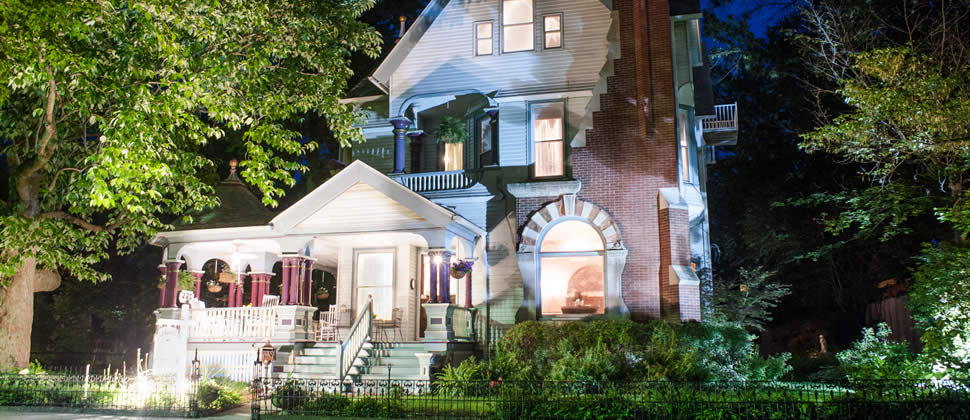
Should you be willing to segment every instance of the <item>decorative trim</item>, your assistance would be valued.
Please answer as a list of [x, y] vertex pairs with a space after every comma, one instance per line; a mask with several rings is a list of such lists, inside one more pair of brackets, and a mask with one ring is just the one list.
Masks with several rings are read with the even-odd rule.
[[564, 194], [560, 199], [546, 205], [533, 213], [523, 230], [521, 237], [518, 252], [536, 252], [536, 242], [543, 230], [549, 225], [561, 218], [583, 218], [599, 231], [603, 238], [607, 250], [625, 249], [619, 230], [611, 216], [603, 209], [593, 203], [577, 199], [574, 194]]
[[569, 181], [550, 181], [519, 183], [511, 183], [506, 186], [510, 194], [517, 198], [554, 197], [565, 195], [574, 195], [579, 192], [582, 187], [582, 182], [574, 179]]

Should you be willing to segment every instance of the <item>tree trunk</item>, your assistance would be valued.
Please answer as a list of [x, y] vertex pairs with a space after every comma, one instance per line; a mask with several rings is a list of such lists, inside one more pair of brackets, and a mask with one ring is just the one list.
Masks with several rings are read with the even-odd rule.
[[51, 291], [60, 286], [60, 276], [52, 271], [38, 268], [32, 258], [27, 258], [23, 265], [12, 278], [8, 286], [0, 291], [0, 371], [6, 371], [16, 368], [25, 368], [29, 365], [31, 337], [34, 304], [33, 297], [34, 292]]

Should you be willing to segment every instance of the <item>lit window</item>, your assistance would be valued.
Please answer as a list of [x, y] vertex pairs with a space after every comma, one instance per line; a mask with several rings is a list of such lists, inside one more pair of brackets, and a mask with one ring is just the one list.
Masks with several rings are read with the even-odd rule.
[[463, 143], [444, 143], [444, 153], [443, 157], [444, 169], [446, 171], [455, 171], [463, 169]]
[[534, 49], [534, 25], [533, 0], [503, 0], [502, 34], [503, 50], [505, 52], [525, 51]]
[[688, 131], [686, 116], [681, 115], [680, 122], [680, 150], [681, 158], [682, 180], [686, 183], [692, 183], [690, 162], [689, 147], [689, 143], [687, 129]]
[[604, 244], [598, 232], [587, 221], [569, 220], [554, 225], [544, 236], [540, 245], [539, 262], [539, 273], [541, 313], [545, 315], [588, 315], [604, 313]]
[[562, 48], [562, 27], [561, 23], [562, 19], [562, 15], [553, 15], [549, 16], [545, 16], [543, 21], [544, 39], [544, 48], [549, 49], [558, 48]]
[[373, 311], [378, 319], [391, 319], [393, 306], [393, 252], [369, 252], [357, 254], [356, 265], [357, 301], [357, 311], [362, 309], [368, 298], [373, 298]]
[[563, 102], [537, 104], [531, 105], [532, 125], [532, 137], [534, 146], [535, 166], [534, 177], [562, 176], [564, 172], [564, 145]]
[[481, 22], [475, 24], [476, 50], [475, 55], [491, 55], [493, 46], [492, 42], [493, 36], [492, 22]]

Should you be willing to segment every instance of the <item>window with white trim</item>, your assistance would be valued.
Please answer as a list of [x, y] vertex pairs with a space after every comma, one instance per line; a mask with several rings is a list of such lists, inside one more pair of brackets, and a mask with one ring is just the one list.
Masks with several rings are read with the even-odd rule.
[[535, 41], [534, 22], [534, 7], [533, 0], [502, 0], [502, 36], [503, 52], [512, 52], [533, 50]]
[[562, 18], [562, 14], [557, 14], [553, 15], [547, 15], [543, 17], [544, 45], [544, 49], [550, 49], [561, 48], [563, 44]]
[[564, 104], [559, 102], [532, 104], [530, 108], [531, 120], [531, 130], [535, 163], [534, 172], [534, 177], [564, 176]]
[[493, 24], [490, 20], [486, 22], [479, 22], [475, 24], [475, 33], [476, 45], [475, 56], [492, 55], [493, 51]]

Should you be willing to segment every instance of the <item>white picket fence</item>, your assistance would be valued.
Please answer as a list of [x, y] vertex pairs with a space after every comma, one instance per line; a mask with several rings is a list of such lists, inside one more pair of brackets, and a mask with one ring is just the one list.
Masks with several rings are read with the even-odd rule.
[[218, 377], [228, 378], [234, 381], [250, 381], [253, 377], [254, 362], [258, 353], [254, 350], [201, 350], [197, 353], [200, 364], [200, 372], [203, 379]]

